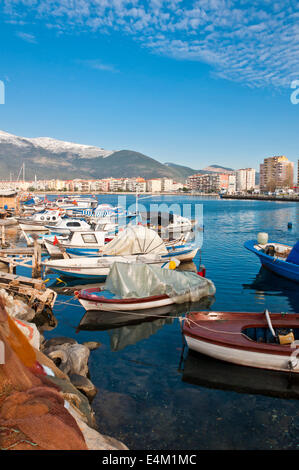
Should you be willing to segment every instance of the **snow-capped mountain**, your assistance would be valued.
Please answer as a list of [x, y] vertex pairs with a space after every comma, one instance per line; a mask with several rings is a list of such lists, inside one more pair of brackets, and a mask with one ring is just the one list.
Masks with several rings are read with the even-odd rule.
[[124, 177], [134, 177], [141, 176], [145, 178], [164, 177], [170, 177], [180, 180], [180, 173], [143, 154], [129, 150], [111, 151], [99, 147], [67, 142], [47, 137], [30, 138], [17, 136], [0, 130], [0, 179], [13, 179], [17, 177], [24, 162], [26, 169], [26, 179], [33, 180], [36, 174], [38, 179], [72, 179], [76, 178], [91, 179], [113, 177], [117, 178]]
[[29, 148], [33, 146], [37, 149], [43, 149], [51, 152], [55, 154], [63, 153], [65, 152], [74, 154], [81, 158], [89, 158], [106, 157], [115, 152], [98, 147], [86, 145], [63, 141], [47, 137], [32, 138], [18, 137], [12, 134], [2, 131], [0, 131], [0, 144], [6, 144], [15, 145], [22, 148]]

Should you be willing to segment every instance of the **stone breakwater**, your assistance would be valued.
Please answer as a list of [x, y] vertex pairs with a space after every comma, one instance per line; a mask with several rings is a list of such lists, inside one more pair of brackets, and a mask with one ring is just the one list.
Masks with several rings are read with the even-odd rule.
[[[4, 291], [0, 290], [0, 338], [4, 345], [7, 359], [0, 367], [1, 384], [0, 417], [0, 449], [61, 449], [114, 450], [127, 450], [126, 446], [114, 438], [100, 434], [96, 429], [96, 423], [91, 403], [97, 392], [89, 377], [88, 361], [92, 350], [99, 347], [100, 343], [90, 342], [81, 345], [71, 338], [61, 337], [45, 340], [37, 325], [39, 322], [33, 309], [20, 300], [15, 299]], [[42, 324], [42, 331], [53, 328], [53, 322], [49, 325]], [[28, 369], [28, 357], [34, 366]], [[56, 434], [54, 421], [60, 430]]]
[[264, 195], [221, 195], [222, 200], [223, 199], [227, 199], [246, 200], [251, 200], [272, 201], [282, 201], [291, 202], [299, 202], [299, 195], [287, 196]]

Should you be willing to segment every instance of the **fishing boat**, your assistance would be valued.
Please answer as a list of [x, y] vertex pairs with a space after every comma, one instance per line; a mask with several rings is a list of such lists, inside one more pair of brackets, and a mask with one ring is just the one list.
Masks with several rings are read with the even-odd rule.
[[191, 221], [189, 218], [173, 214], [173, 219], [171, 223], [165, 227], [165, 231], [167, 231], [171, 233], [178, 233], [176, 232], [183, 233], [190, 232], [192, 229], [195, 222], [196, 221]]
[[21, 230], [26, 231], [49, 231], [45, 226], [52, 227], [62, 221], [59, 210], [54, 211], [46, 210], [45, 212], [37, 213], [30, 217], [24, 218], [17, 218]]
[[[145, 309], [141, 312], [132, 310], [125, 313], [122, 311], [114, 311], [112, 316], [110, 311], [102, 311], [100, 315], [98, 310], [89, 310], [85, 312], [76, 330], [111, 330], [115, 328], [120, 328], [125, 326], [124, 332], [124, 336], [129, 333], [130, 325], [133, 329], [138, 328], [138, 332], [141, 332], [138, 326], [139, 324], [144, 332], [147, 328], [152, 332], [148, 335], [139, 335], [137, 340], [137, 330], [134, 335], [136, 342], [146, 338], [148, 336], [153, 333], [151, 326], [151, 322], [155, 319], [159, 323], [163, 324], [165, 321], [171, 323], [175, 320], [173, 319], [182, 315], [192, 307], [197, 309], [205, 309], [210, 308], [215, 300], [215, 297], [204, 297], [197, 302], [189, 303], [167, 305], [163, 307], [152, 309]], [[80, 288], [88, 289], [88, 285]], [[140, 324], [144, 325], [142, 328]], [[166, 321], [163, 317], [166, 317]]]
[[299, 282], [299, 240], [293, 247], [288, 245], [272, 241], [262, 244], [257, 241], [259, 240], [250, 240], [245, 242], [244, 247], [258, 256], [261, 262], [262, 266], [281, 276], [293, 281]]
[[69, 237], [56, 236], [44, 237], [43, 242], [47, 250], [50, 255], [57, 255], [61, 254], [63, 250], [69, 249], [76, 250], [76, 249], [80, 250], [80, 256], [90, 256], [90, 253], [99, 255], [99, 251], [105, 244], [112, 240], [110, 237], [106, 237], [106, 233], [102, 231], [75, 231], [70, 233]]
[[270, 313], [266, 309], [264, 313], [196, 312], [190, 312], [183, 321], [183, 333], [189, 348], [195, 351], [217, 359], [245, 366], [273, 370], [299, 372], [299, 362], [297, 358], [299, 354], [298, 344], [299, 334], [299, 314]]
[[[45, 246], [46, 239], [52, 242], [55, 238], [55, 236], [51, 234], [42, 232], [39, 237], [38, 235], [37, 241], [41, 246]], [[27, 231], [22, 230], [22, 236], [25, 240], [26, 242], [28, 247], [30, 247], [34, 245], [34, 238], [28, 233], [25, 232]], [[60, 235], [57, 239], [59, 243], [61, 243], [69, 238], [66, 236]], [[58, 251], [52, 254], [61, 254], [61, 250], [57, 248]]]
[[146, 310], [164, 307], [170, 305], [197, 301], [205, 297], [213, 296], [216, 290], [213, 282], [198, 275], [192, 272], [176, 271], [165, 267], [161, 269], [156, 266], [140, 263], [136, 264], [114, 263], [103, 287], [89, 288], [74, 293], [86, 311], [91, 310], [124, 312]]
[[141, 220], [150, 228], [157, 230], [159, 234], [163, 237], [168, 238], [171, 236], [177, 236], [181, 234], [185, 234], [192, 231], [196, 221], [179, 215], [167, 212], [156, 212], [150, 211], [145, 213], [140, 213]]
[[141, 255], [115, 256], [107, 256], [91, 258], [92, 257], [86, 257], [52, 260], [45, 261], [41, 264], [45, 267], [46, 272], [50, 271], [58, 274], [61, 276], [85, 279], [96, 280], [100, 282], [104, 281], [108, 275], [113, 264], [117, 262], [127, 264], [141, 263], [142, 264], [152, 264], [160, 267], [165, 266], [172, 260], [175, 266], [179, 266], [179, 260], [167, 259], [163, 258], [159, 255], [139, 254]]
[[80, 231], [85, 231], [92, 230], [90, 225], [83, 219], [67, 218], [62, 218], [59, 223], [58, 222], [55, 226], [47, 225], [45, 226], [52, 234], [57, 235], [68, 235], [73, 232]]
[[[168, 253], [162, 255], [162, 257], [169, 258], [175, 258], [182, 262], [187, 262], [192, 261], [198, 252], [199, 248], [192, 244], [188, 245], [172, 245], [168, 247], [166, 242], [165, 244]], [[83, 256], [88, 256], [93, 257], [100, 256], [104, 248], [102, 243], [101, 247], [90, 244], [82, 246], [71, 246], [66, 243], [62, 243], [65, 247], [67, 254], [72, 258]], [[100, 233], [105, 233], [104, 231]], [[46, 243], [49, 244], [49, 241]]]
[[76, 196], [75, 198], [67, 197], [61, 197], [55, 200], [55, 203], [57, 206], [66, 210], [71, 210], [75, 208], [82, 209], [88, 209], [96, 207], [98, 204], [97, 198], [93, 197]]
[[179, 245], [174, 245], [172, 244], [168, 247], [166, 242], [165, 244], [168, 251], [168, 256], [173, 256], [177, 259], [178, 259], [182, 262], [188, 262], [192, 261], [195, 257], [199, 249], [194, 243]]

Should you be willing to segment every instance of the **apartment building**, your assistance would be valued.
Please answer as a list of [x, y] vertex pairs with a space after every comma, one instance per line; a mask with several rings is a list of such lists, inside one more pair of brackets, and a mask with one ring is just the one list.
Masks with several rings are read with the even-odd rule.
[[218, 192], [222, 190], [228, 190], [229, 184], [233, 184], [235, 180], [234, 176], [226, 173], [219, 173], [213, 172], [215, 173], [203, 174], [197, 174], [189, 176], [187, 182], [189, 188], [193, 191], [205, 193]]
[[162, 190], [162, 180], [158, 178], [154, 179], [150, 179], [146, 181], [146, 190], [149, 192], [161, 192]]
[[252, 168], [246, 168], [244, 169], [240, 169], [235, 171], [236, 177], [236, 191], [249, 191], [255, 189], [255, 182], [256, 170]]
[[289, 161], [286, 156], [276, 156], [265, 158], [263, 163], [260, 166], [260, 187], [261, 191], [273, 191], [280, 188], [292, 188], [294, 184], [293, 177], [294, 179], [294, 163]]

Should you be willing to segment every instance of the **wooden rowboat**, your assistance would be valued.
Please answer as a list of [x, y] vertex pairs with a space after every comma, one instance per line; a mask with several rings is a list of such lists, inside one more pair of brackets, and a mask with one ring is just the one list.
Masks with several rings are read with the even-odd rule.
[[166, 295], [156, 295], [143, 298], [139, 298], [117, 299], [111, 292], [106, 290], [103, 288], [92, 288], [80, 291], [76, 291], [75, 295], [86, 311], [91, 310], [128, 312], [133, 311], [148, 310], [168, 306], [174, 304], [174, 299]]
[[273, 370], [299, 372], [299, 341], [299, 314], [282, 314], [276, 313], [270, 314], [267, 310], [263, 313], [240, 313], [218, 312], [192, 312], [187, 315], [183, 323], [183, 333], [189, 348], [193, 350], [211, 357], [236, 364], [253, 367]]

